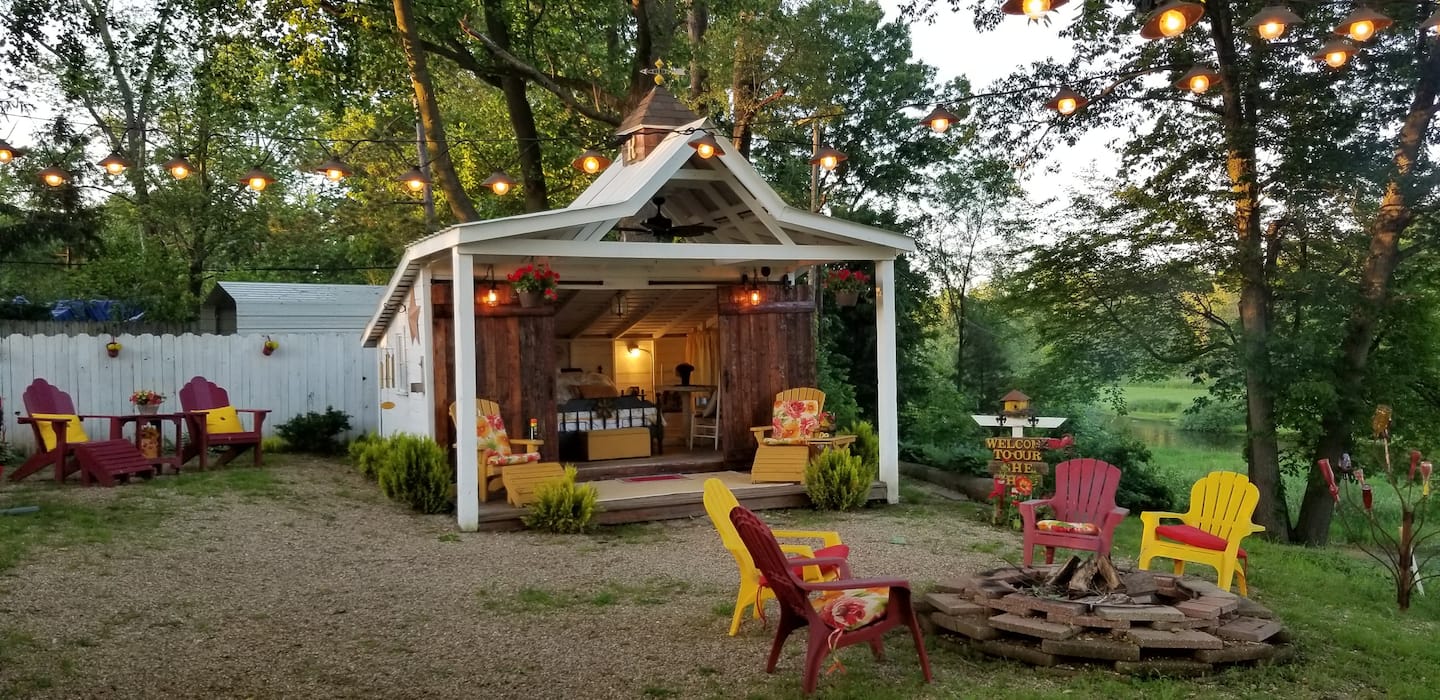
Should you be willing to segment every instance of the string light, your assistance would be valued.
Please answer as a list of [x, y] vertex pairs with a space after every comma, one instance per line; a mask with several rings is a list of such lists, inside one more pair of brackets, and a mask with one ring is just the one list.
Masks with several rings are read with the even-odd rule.
[[131, 163], [117, 152], [112, 152], [97, 164], [112, 176], [122, 174], [127, 168], [131, 166]]
[[425, 189], [431, 182], [430, 178], [421, 170], [417, 167], [413, 167], [397, 179], [413, 192], [419, 192]]
[[1198, 21], [1204, 12], [1204, 6], [1197, 3], [1180, 0], [1170, 0], [1153, 11], [1144, 24], [1140, 33], [1143, 38], [1151, 40], [1175, 36], [1181, 33]]
[[1002, 5], [1001, 11], [1006, 14], [1020, 16], [1025, 16], [1033, 20], [1040, 18], [1049, 12], [1067, 4], [1069, 0], [1008, 0]]
[[1175, 84], [1177, 88], [1191, 91], [1195, 94], [1203, 94], [1212, 86], [1222, 81], [1222, 76], [1217, 72], [1207, 66], [1197, 65], [1184, 74]]
[[1344, 18], [1334, 31], [1335, 34], [1347, 36], [1357, 42], [1363, 42], [1373, 37], [1376, 32], [1383, 30], [1393, 24], [1393, 20], [1387, 16], [1367, 7], [1361, 7]]
[[9, 163], [18, 155], [16, 149], [4, 140], [0, 140], [0, 164]]
[[1264, 7], [1246, 22], [1245, 26], [1256, 30], [1260, 36], [1268, 41], [1274, 41], [1284, 34], [1289, 25], [1300, 22], [1301, 18], [1285, 6], [1276, 5]]
[[316, 172], [323, 174], [327, 180], [334, 182], [338, 182], [347, 177], [351, 176], [353, 172], [344, 162], [337, 157], [332, 157], [316, 168]]
[[1322, 61], [1331, 67], [1337, 69], [1345, 65], [1355, 53], [1356, 47], [1349, 42], [1342, 39], [1335, 39], [1325, 43], [1318, 52], [1312, 55], [1314, 59]]
[[503, 196], [513, 189], [515, 181], [511, 178], [502, 170], [497, 170], [481, 184], [490, 188], [497, 196]]
[[592, 149], [587, 149], [572, 162], [572, 166], [587, 174], [595, 174], [603, 170], [612, 163], [611, 159]]
[[245, 175], [241, 181], [248, 188], [258, 193], [263, 191], [271, 184], [275, 181], [273, 177], [257, 166], [249, 170]]
[[179, 155], [166, 162], [162, 167], [176, 180], [183, 180], [193, 171], [193, 167], [184, 155]]
[[1431, 30], [1440, 33], [1440, 10], [1438, 10], [1425, 20], [1420, 26], [1420, 31]]
[[846, 154], [828, 146], [824, 146], [814, 153], [813, 158], [808, 162], [812, 165], [817, 165], [823, 169], [829, 171], [833, 171], [842, 162], [848, 159]]
[[712, 135], [707, 132], [702, 135], [701, 138], [691, 141], [689, 145], [694, 148], [698, 156], [703, 159], [707, 159], [719, 155], [724, 155], [725, 153]]
[[52, 188], [59, 187], [67, 182], [69, 178], [69, 174], [54, 165], [40, 170], [37, 175], [43, 183]]
[[958, 116], [946, 110], [941, 106], [937, 105], [928, 115], [921, 120], [921, 124], [928, 126], [936, 133], [944, 133], [950, 125], [960, 120]]
[[1068, 88], [1060, 88], [1055, 95], [1046, 103], [1046, 107], [1055, 111], [1064, 116], [1070, 116], [1090, 103], [1088, 99]]

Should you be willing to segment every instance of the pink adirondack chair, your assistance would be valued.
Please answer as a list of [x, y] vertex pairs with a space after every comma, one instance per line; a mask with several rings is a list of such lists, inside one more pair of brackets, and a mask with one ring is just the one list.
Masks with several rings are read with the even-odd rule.
[[155, 465], [143, 455], [135, 445], [124, 439], [90, 440], [83, 430], [83, 419], [111, 420], [111, 416], [78, 414], [70, 396], [42, 379], [35, 379], [21, 396], [28, 415], [18, 419], [21, 424], [28, 424], [32, 427], [37, 448], [35, 453], [10, 475], [11, 481], [18, 481], [49, 467], [53, 467], [55, 480], [62, 483], [70, 473], [80, 471], [82, 483], [87, 485], [95, 481], [105, 486], [114, 486], [117, 480], [136, 474], [151, 476], [157, 472]]
[[[1038, 546], [1045, 546], [1045, 563], [1053, 563], [1055, 549], [1059, 547], [1096, 552], [1101, 555], [1109, 555], [1114, 531], [1129, 510], [1115, 506], [1115, 494], [1122, 474], [1118, 467], [1096, 459], [1084, 458], [1065, 461], [1055, 465], [1055, 495], [1047, 499], [1033, 499], [1018, 504], [1023, 526], [1023, 566], [1031, 566], [1033, 559], [1033, 549]], [[1036, 508], [1042, 505], [1049, 505], [1054, 513], [1054, 520], [1037, 521]]]
[[[209, 450], [213, 447], [226, 447], [216, 466], [223, 466], [248, 449], [253, 449], [253, 466], [260, 467], [262, 460], [262, 426], [269, 409], [236, 409], [232, 407], [226, 391], [203, 377], [195, 376], [179, 391], [179, 398], [187, 420], [189, 436], [182, 453], [182, 463], [196, 456], [200, 458], [200, 469], [206, 469]], [[251, 430], [245, 430], [235, 413], [250, 413], [252, 417]]]
[[827, 582], [805, 582], [795, 574], [800, 559], [788, 559], [782, 551], [771, 529], [752, 512], [739, 505], [731, 510], [729, 517], [756, 566], [765, 577], [779, 604], [781, 615], [766, 668], [766, 673], [773, 673], [786, 640], [793, 631], [808, 627], [803, 686], [806, 696], [815, 690], [823, 660], [840, 647], [867, 642], [878, 660], [883, 658], [882, 636], [891, 629], [905, 624], [911, 631], [925, 680], [930, 683], [932, 677], [924, 642], [911, 602], [911, 592], [907, 581], [900, 579], [851, 579], [848, 563], [844, 558], [811, 558], [802, 560], [814, 565], [835, 567], [840, 571], [841, 579]]

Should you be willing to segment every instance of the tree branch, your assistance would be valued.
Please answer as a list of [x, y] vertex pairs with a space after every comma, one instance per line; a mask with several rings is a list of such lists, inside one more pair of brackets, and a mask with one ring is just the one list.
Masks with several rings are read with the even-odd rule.
[[562, 100], [565, 104], [591, 119], [615, 126], [620, 124], [621, 118], [613, 114], [600, 111], [577, 100], [572, 92], [566, 89], [532, 66], [502, 48], [486, 35], [473, 29], [463, 18], [459, 23], [464, 32], [481, 43], [491, 55], [512, 68], [515, 73], [549, 91]]

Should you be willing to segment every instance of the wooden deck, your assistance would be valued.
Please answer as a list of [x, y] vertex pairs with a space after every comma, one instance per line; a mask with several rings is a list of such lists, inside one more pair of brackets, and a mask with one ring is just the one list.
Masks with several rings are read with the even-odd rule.
[[667, 450], [664, 454], [638, 458], [615, 459], [577, 463], [577, 481], [585, 482], [664, 474], [689, 474], [722, 471], [727, 469], [723, 453], [713, 450], [687, 450], [682, 447]]
[[[596, 516], [596, 523], [606, 525], [659, 520], [703, 517], [705, 513], [703, 502], [703, 481], [713, 477], [726, 482], [742, 505], [752, 510], [807, 507], [810, 503], [801, 484], [752, 484], [748, 473], [729, 471], [710, 471], [700, 473], [678, 474], [673, 478], [635, 481], [633, 477], [592, 481], [599, 492], [600, 511]], [[502, 501], [480, 504], [479, 529], [483, 531], [523, 530], [521, 518], [525, 511], [511, 506]], [[886, 496], [885, 484], [877, 481], [871, 487], [870, 500], [884, 500]]]

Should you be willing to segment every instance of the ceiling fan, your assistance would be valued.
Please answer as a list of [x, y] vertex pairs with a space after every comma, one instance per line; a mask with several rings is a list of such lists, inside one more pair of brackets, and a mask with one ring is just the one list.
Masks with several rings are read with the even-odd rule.
[[659, 238], [682, 238], [702, 235], [716, 230], [715, 226], [700, 224], [681, 225], [675, 226], [669, 217], [664, 215], [663, 210], [665, 198], [657, 195], [652, 200], [656, 208], [655, 214], [639, 222], [640, 227], [616, 227], [616, 230], [651, 234]]

